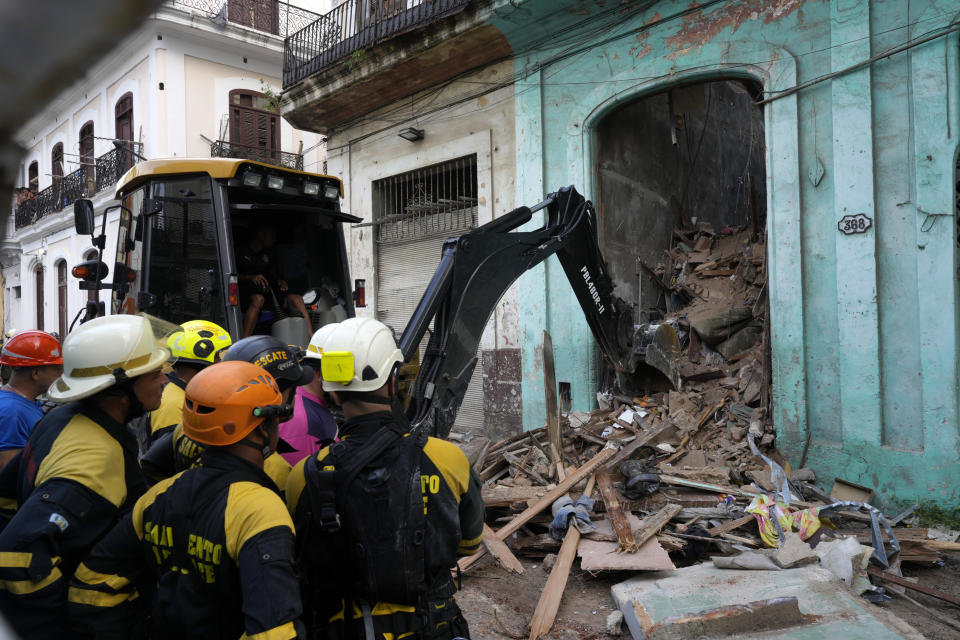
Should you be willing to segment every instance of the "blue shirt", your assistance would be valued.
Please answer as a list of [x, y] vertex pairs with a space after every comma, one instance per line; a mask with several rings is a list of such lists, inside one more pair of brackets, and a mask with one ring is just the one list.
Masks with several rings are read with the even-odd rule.
[[0, 450], [17, 449], [24, 447], [34, 426], [43, 416], [40, 402], [28, 400], [14, 391], [3, 389], [0, 392]]

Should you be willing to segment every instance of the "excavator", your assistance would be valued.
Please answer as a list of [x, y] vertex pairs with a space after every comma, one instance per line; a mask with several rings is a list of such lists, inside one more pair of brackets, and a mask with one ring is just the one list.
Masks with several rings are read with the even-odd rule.
[[[75, 204], [76, 232], [90, 235], [101, 256], [73, 268], [82, 289], [93, 292], [112, 290], [111, 312], [157, 314], [174, 325], [200, 316], [223, 325], [235, 339], [240, 338], [242, 303], [238, 290], [238, 253], [250, 231], [267, 222], [289, 231], [275, 253], [287, 259], [286, 269], [298, 272], [305, 300], [313, 301], [314, 327], [355, 315], [355, 307], [364, 305], [363, 281], [357, 281], [351, 297], [343, 225], [362, 220], [340, 210], [341, 182], [336, 177], [302, 172], [246, 160], [215, 159], [142, 161], [120, 179], [116, 194], [121, 211], [113, 282], [103, 282], [110, 270], [101, 258], [106, 242], [106, 210], [100, 235], [95, 235], [92, 202], [81, 200]], [[617, 295], [598, 243], [596, 210], [572, 185], [550, 194], [541, 203], [516, 209], [444, 243], [440, 263], [400, 337], [399, 346], [406, 360], [420, 362], [404, 403], [411, 427], [443, 438], [449, 434], [475, 368], [481, 334], [498, 301], [520, 274], [556, 254], [619, 389], [629, 390], [639, 369], [653, 367], [676, 387], [680, 385], [677, 364], [681, 343], [670, 324], [635, 326], [633, 307]], [[279, 312], [258, 325], [259, 330], [304, 347], [308, 337], [296, 321]], [[105, 304], [90, 300], [83, 322], [106, 312]], [[519, 230], [538, 214], [544, 223], [535, 230]], [[421, 357], [419, 348], [428, 330], [431, 334]]]

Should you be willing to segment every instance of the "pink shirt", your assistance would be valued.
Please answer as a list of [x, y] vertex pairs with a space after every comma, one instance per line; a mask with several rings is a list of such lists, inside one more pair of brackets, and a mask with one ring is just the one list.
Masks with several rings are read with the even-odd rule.
[[279, 436], [297, 450], [295, 452], [280, 454], [291, 466], [320, 449], [322, 441], [335, 439], [337, 432], [337, 425], [324, 400], [305, 390], [305, 387], [297, 387], [294, 399], [294, 418], [279, 425]]

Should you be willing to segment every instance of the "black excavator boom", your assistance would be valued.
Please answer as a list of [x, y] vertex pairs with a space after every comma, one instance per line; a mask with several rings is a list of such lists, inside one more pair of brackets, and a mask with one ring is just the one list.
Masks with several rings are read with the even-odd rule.
[[[565, 272], [594, 335], [605, 357], [618, 373], [631, 373], [637, 368], [638, 358], [634, 345], [633, 310], [626, 302], [613, 294], [613, 285], [598, 244], [596, 213], [592, 204], [570, 186], [551, 194], [542, 202], [532, 207], [521, 207], [465, 234], [445, 240], [440, 263], [401, 337], [399, 345], [406, 361], [414, 355], [427, 331], [431, 332], [418, 375], [411, 389], [408, 417], [413, 428], [444, 438], [451, 429], [477, 362], [477, 349], [485, 326], [497, 303], [512, 283], [527, 270], [556, 254]], [[540, 210], [545, 210], [545, 224], [533, 231], [518, 231]]]

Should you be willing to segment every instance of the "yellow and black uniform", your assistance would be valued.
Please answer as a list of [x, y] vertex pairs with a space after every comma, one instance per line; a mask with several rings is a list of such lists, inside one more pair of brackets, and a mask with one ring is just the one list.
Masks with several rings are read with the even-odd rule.
[[454, 600], [455, 589], [449, 573], [459, 555], [473, 554], [481, 544], [484, 510], [479, 483], [464, 454], [455, 445], [439, 439], [414, 436], [397, 425], [391, 413], [383, 411], [347, 420], [341, 430], [342, 440], [297, 463], [287, 480], [286, 501], [298, 530], [298, 557], [303, 580], [304, 620], [313, 638], [375, 638], [382, 640], [451, 638], [458, 635], [467, 636], [467, 626]]
[[150, 443], [154, 442], [165, 433], [170, 432], [181, 422], [185, 393], [186, 383], [181, 379], [172, 373], [168, 373], [167, 377], [169, 381], [164, 387], [159, 408], [148, 413], [146, 417], [150, 431], [148, 438]]
[[69, 638], [66, 613], [67, 582], [82, 559], [146, 490], [147, 486], [137, 463], [136, 441], [125, 427], [91, 403], [80, 401], [53, 410], [37, 424], [23, 452], [19, 467], [17, 512], [0, 534], [0, 610], [22, 636], [32, 638]]
[[[173, 429], [156, 440], [140, 461], [143, 471], [152, 482], [158, 482], [179, 472], [200, 466], [205, 446], [188, 437], [184, 432], [183, 425], [178, 423]], [[285, 487], [287, 479], [292, 467], [278, 452], [273, 452], [264, 461], [264, 471], [281, 490]], [[2, 498], [0, 498], [0, 508], [2, 508]]]
[[78, 568], [69, 588], [70, 620], [77, 631], [100, 637], [128, 638], [149, 632], [149, 637], [211, 640], [244, 638], [274, 640], [302, 637], [300, 597], [294, 563], [294, 533], [292, 521], [273, 482], [254, 464], [214, 447], [204, 452], [202, 465], [156, 484], [136, 504], [133, 509], [92, 551]]

